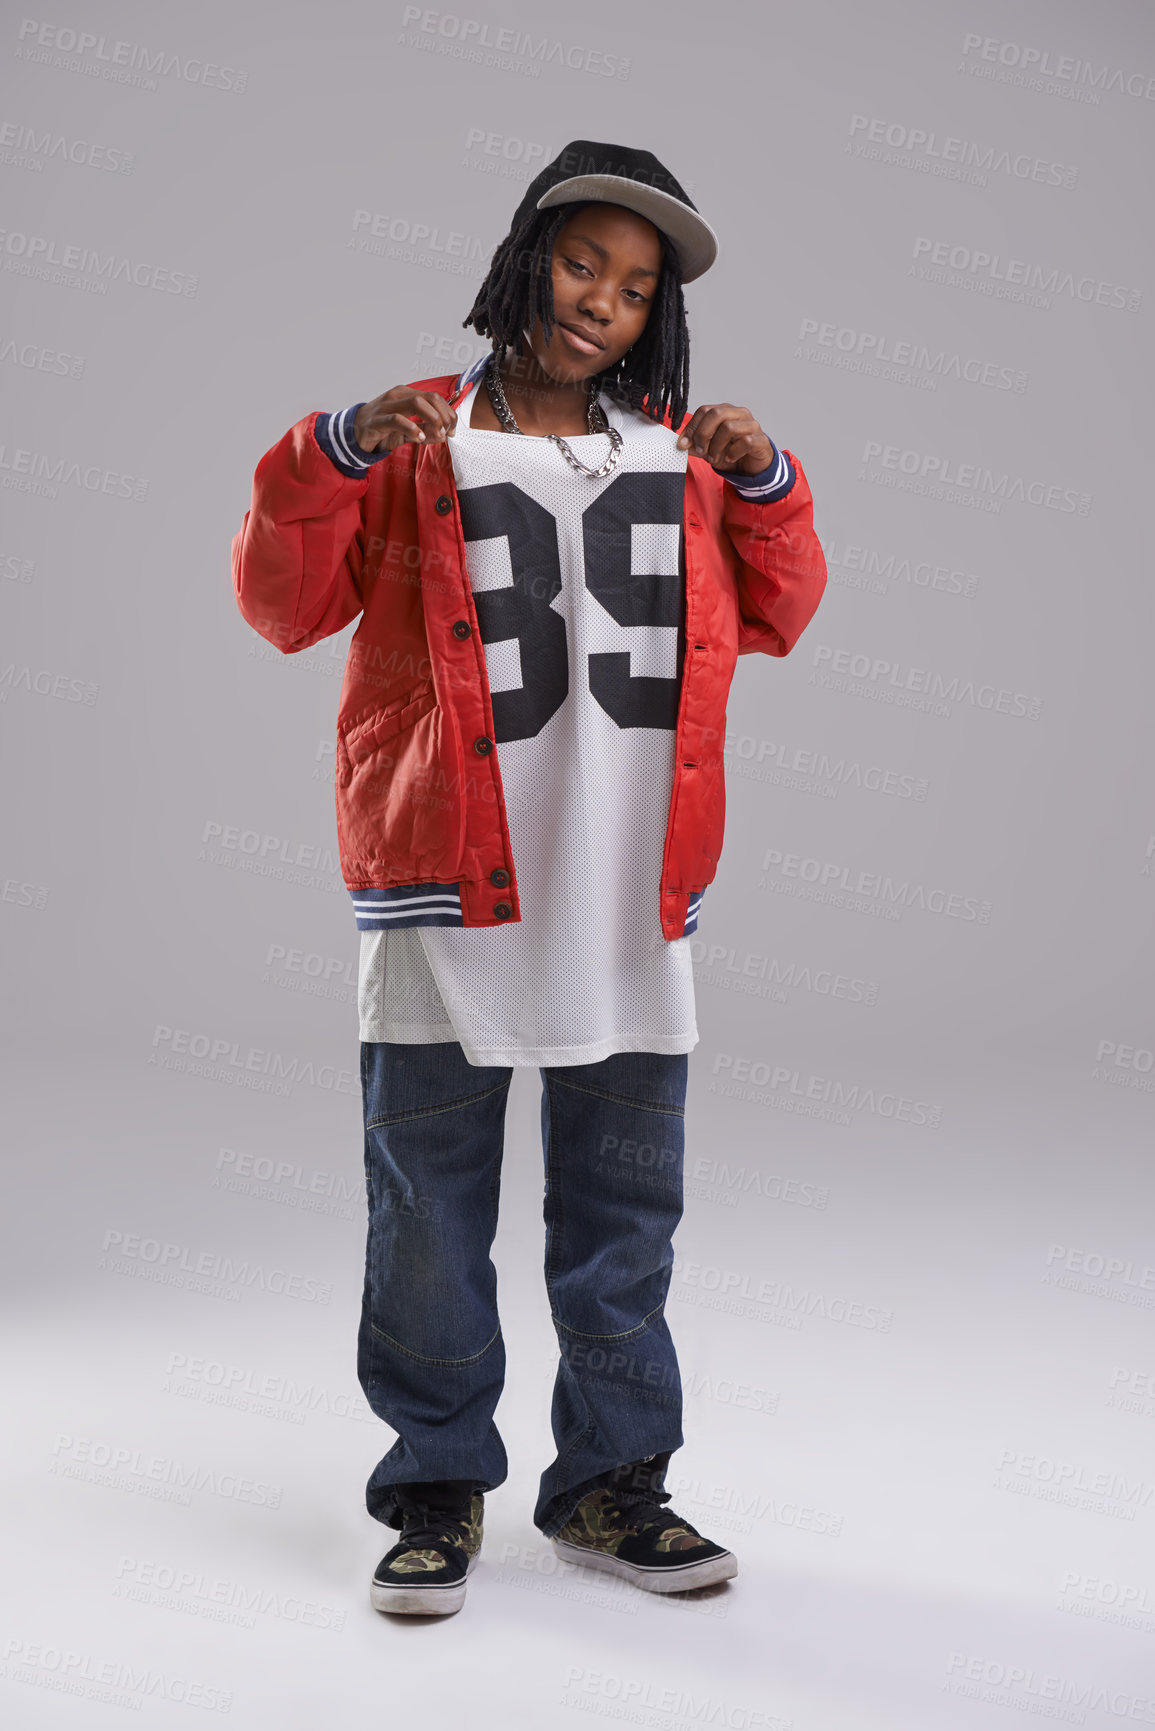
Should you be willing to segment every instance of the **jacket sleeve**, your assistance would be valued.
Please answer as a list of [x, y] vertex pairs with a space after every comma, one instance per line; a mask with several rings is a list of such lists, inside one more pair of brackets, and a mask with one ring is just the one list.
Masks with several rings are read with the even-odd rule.
[[828, 578], [825, 558], [813, 526], [813, 500], [802, 466], [790, 451], [782, 451], [793, 477], [786, 491], [771, 489], [778, 495], [764, 503], [723, 482], [723, 526], [738, 559], [739, 619], [738, 655], [761, 652], [783, 657], [793, 648], [818, 607]]
[[232, 543], [232, 579], [239, 610], [250, 625], [285, 654], [297, 653], [344, 628], [362, 609], [361, 575], [364, 552], [364, 501], [369, 482], [343, 475], [317, 442], [315, 412], [298, 422], [263, 456], [254, 473], [251, 504]]

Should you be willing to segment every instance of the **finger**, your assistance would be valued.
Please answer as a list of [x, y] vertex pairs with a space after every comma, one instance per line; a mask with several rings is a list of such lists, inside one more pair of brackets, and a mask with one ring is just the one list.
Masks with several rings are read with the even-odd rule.
[[757, 424], [747, 412], [739, 410], [721, 421], [710, 440], [706, 459], [713, 464], [728, 457], [736, 458], [745, 455], [759, 430]]
[[721, 459], [713, 460], [714, 466], [727, 470], [735, 468], [750, 455], [753, 448], [753, 439], [749, 437], [742, 437], [732, 442], [726, 449]]
[[722, 413], [724, 406], [714, 405], [702, 405], [694, 413], [684, 430], [690, 451], [697, 455], [704, 454], [705, 446]]
[[434, 394], [414, 393], [411, 399], [412, 408], [410, 412], [419, 417], [429, 438], [443, 440], [449, 436], [456, 426], [456, 415], [445, 399]]
[[740, 420], [748, 412], [731, 404], [724, 403], [711, 406], [704, 414], [698, 437], [699, 454], [712, 464], [719, 460], [738, 428]]
[[735, 466], [744, 453], [742, 445], [731, 442], [723, 450], [716, 454], [712, 452], [707, 459], [712, 467], [719, 471], [727, 471]]
[[682, 429], [678, 436], [677, 447], [681, 449], [685, 449], [692, 446], [701, 412], [700, 408], [691, 416]]
[[388, 449], [392, 451], [405, 442], [421, 443], [428, 442], [424, 428], [413, 417], [397, 412], [378, 416], [377, 426], [380, 430], [378, 443], [379, 447], [388, 442]]
[[723, 417], [716, 422], [710, 430], [703, 432], [702, 439], [704, 448], [702, 454], [709, 463], [714, 464], [721, 460], [734, 439], [734, 424], [729, 418]]

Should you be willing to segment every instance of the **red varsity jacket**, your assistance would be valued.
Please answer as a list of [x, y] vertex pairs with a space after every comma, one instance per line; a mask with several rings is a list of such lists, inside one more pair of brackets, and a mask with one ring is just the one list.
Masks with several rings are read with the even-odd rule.
[[[469, 581], [450, 450], [446, 444], [403, 445], [355, 479], [339, 471], [318, 441], [322, 416], [312, 412], [293, 426], [256, 466], [250, 507], [232, 544], [232, 574], [239, 611], [253, 628], [285, 654], [298, 653], [360, 618], [346, 661], [337, 721], [335, 796], [340, 865], [362, 928], [384, 923], [490, 925], [520, 918], [516, 861], [510, 841], [482, 638]], [[725, 816], [724, 750], [727, 701], [737, 656], [757, 652], [780, 657], [789, 653], [816, 611], [826, 583], [826, 563], [813, 526], [812, 496], [798, 458], [784, 450], [793, 481], [772, 503], [751, 500], [701, 458], [688, 456], [683, 515], [685, 645], [675, 738], [675, 767], [660, 879], [660, 924], [667, 941], [693, 930], [700, 894], [716, 875]], [[479, 371], [419, 380], [409, 387], [459, 401]]]

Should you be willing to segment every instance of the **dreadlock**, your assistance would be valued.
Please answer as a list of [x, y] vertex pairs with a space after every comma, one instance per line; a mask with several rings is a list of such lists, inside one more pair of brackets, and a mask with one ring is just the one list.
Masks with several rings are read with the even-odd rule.
[[[534, 320], [541, 323], [547, 344], [555, 324], [552, 279], [553, 244], [560, 229], [583, 205], [572, 203], [533, 212], [496, 247], [489, 269], [463, 326], [473, 325], [480, 335], [492, 335], [494, 351], [516, 345], [526, 326]], [[679, 261], [667, 235], [658, 229], [663, 262], [650, 315], [640, 337], [617, 363], [596, 376], [596, 388], [618, 396], [660, 423], [669, 407], [673, 426], [681, 424], [689, 403], [689, 339]]]

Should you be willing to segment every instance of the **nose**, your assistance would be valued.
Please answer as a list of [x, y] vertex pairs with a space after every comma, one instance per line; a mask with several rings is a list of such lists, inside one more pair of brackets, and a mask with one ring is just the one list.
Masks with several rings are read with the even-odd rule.
[[612, 291], [609, 285], [598, 280], [587, 285], [578, 303], [578, 310], [597, 324], [608, 324], [612, 317]]

